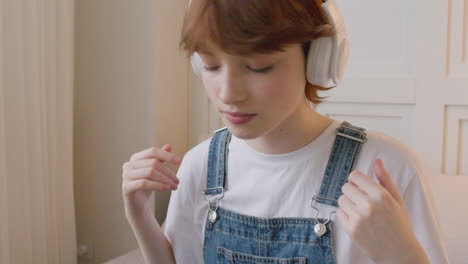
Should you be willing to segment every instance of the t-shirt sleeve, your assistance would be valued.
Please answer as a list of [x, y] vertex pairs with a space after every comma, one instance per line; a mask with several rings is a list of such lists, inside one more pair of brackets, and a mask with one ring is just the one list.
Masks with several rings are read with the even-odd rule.
[[186, 186], [189, 182], [191, 170], [190, 161], [187, 154], [183, 160], [177, 172], [177, 176], [180, 180], [178, 189], [172, 192], [170, 198], [165, 222], [164, 233], [172, 246], [175, 258], [177, 264], [194, 263], [198, 263], [195, 261], [202, 259], [201, 253], [199, 249], [203, 247], [200, 243], [194, 223], [194, 218], [193, 203], [186, 191]]
[[429, 183], [430, 171], [425, 168], [421, 170], [417, 170], [407, 187], [403, 195], [403, 198], [410, 215], [412, 227], [416, 237], [424, 249], [431, 263], [444, 264], [449, 263], [444, 238], [441, 230], [436, 207], [434, 205], [432, 193]]

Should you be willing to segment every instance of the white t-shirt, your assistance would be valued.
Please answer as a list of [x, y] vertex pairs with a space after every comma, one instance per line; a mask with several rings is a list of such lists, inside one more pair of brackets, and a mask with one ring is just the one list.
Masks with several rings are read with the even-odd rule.
[[[315, 212], [310, 206], [312, 195], [318, 195], [329, 156], [336, 136], [335, 130], [341, 124], [342, 120], [335, 120], [319, 137], [301, 149], [286, 154], [272, 155], [260, 153], [252, 148], [243, 140], [232, 135], [229, 150], [224, 196], [219, 202], [219, 207], [239, 213], [263, 218], [282, 217], [297, 217], [314, 218]], [[385, 166], [403, 197], [411, 217], [411, 221], [416, 236], [428, 255], [431, 263], [438, 264], [448, 263], [446, 251], [439, 229], [439, 224], [433, 204], [431, 191], [428, 183], [429, 171], [416, 153], [403, 143], [396, 139], [373, 130], [367, 130], [368, 140], [362, 146], [354, 165], [354, 170], [360, 170], [378, 182], [373, 171], [373, 163], [376, 158], [381, 158]], [[172, 245], [177, 264], [203, 263], [203, 249], [204, 233], [208, 210], [208, 203], [202, 194], [206, 187], [208, 150], [211, 137], [196, 146], [186, 153], [177, 173], [180, 180], [179, 188], [172, 192], [168, 208], [164, 233]], [[340, 224], [335, 213], [331, 217], [335, 224], [334, 243], [336, 264], [354, 263], [373, 263], [353, 242]], [[318, 217], [327, 219], [331, 210], [338, 209], [328, 205], [313, 203], [321, 210]]]

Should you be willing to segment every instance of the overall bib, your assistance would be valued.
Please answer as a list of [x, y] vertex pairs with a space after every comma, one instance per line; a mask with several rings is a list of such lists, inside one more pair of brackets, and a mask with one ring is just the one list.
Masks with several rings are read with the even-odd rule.
[[203, 255], [205, 264], [218, 264], [231, 263], [252, 264], [256, 263], [269, 264], [335, 264], [335, 258], [333, 244], [334, 227], [331, 219], [318, 218], [318, 209], [312, 205], [313, 201], [320, 203], [338, 207], [338, 198], [342, 195], [341, 188], [346, 182], [362, 144], [368, 139], [365, 129], [353, 126], [344, 120], [340, 127], [336, 129], [336, 136], [318, 195], [311, 194], [312, 198], [311, 207], [317, 210], [317, 214], [314, 218], [292, 217], [262, 218], [241, 214], [218, 207], [218, 201], [223, 197], [225, 190], [224, 185], [227, 169], [228, 146], [231, 136], [230, 132], [225, 128], [216, 131], [211, 140], [208, 154], [207, 187], [203, 193], [206, 200], [206, 195], [216, 195], [213, 202], [208, 200], [209, 206], [209, 211], [206, 221]]

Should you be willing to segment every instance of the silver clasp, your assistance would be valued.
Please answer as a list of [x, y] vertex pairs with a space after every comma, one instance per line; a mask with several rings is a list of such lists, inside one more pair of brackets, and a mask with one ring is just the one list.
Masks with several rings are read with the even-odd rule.
[[[222, 187], [217, 187], [213, 188], [209, 188], [202, 192], [203, 195], [205, 200], [208, 201], [208, 206], [209, 212], [208, 216], [210, 221], [214, 223], [217, 220], [218, 216], [216, 212], [218, 208], [218, 201], [224, 197], [224, 195], [225, 189]], [[206, 191], [211, 190], [215, 190], [217, 189], [222, 189], [221, 196], [220, 196], [214, 199], [214, 206], [213, 206], [211, 201], [206, 197]]]
[[355, 137], [339, 132], [339, 128], [336, 129], [336, 134], [353, 140], [363, 143], [367, 141], [367, 134], [361, 131], [357, 130], [347, 127], [344, 128], [347, 129], [348, 129], [356, 132], [360, 134], [365, 136], [365, 138], [363, 139]]
[[322, 197], [314, 195], [312, 198], [311, 203], [311, 208], [315, 209], [316, 211], [315, 219], [317, 223], [314, 227], [314, 232], [319, 236], [320, 236], [324, 235], [327, 231], [326, 224], [330, 222], [332, 215], [333, 214], [337, 212], [335, 211], [331, 211], [328, 218], [325, 223], [321, 223], [318, 218], [319, 213], [319, 209], [317, 207], [313, 206], [313, 202], [316, 201], [317, 198], [320, 198], [330, 200], [335, 200], [336, 202], [336, 199], [332, 199], [324, 197]]

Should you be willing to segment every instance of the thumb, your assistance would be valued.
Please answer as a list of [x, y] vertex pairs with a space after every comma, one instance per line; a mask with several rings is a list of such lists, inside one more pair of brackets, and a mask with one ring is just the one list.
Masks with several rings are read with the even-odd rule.
[[374, 163], [374, 172], [380, 184], [381, 185], [392, 195], [394, 199], [402, 204], [403, 204], [403, 200], [396, 186], [393, 181], [393, 180], [388, 172], [385, 168], [381, 159], [376, 159]]

